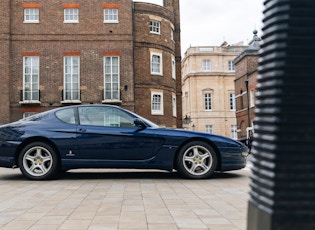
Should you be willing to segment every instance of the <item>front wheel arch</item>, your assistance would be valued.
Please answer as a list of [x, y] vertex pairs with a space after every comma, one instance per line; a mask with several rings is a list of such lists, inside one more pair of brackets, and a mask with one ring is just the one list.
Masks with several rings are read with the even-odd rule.
[[218, 162], [217, 167], [215, 171], [220, 171], [221, 169], [221, 157], [219, 149], [217, 148], [215, 144], [207, 139], [199, 138], [191, 138], [193, 139], [189, 139], [182, 143], [178, 148], [174, 156], [173, 163], [174, 161], [173, 168], [177, 170], [176, 161], [177, 158], [179, 153], [181, 150], [187, 143], [195, 141], [199, 141], [204, 142], [208, 144], [213, 148], [216, 153]]
[[[221, 158], [217, 148], [213, 143], [208, 143], [210, 142], [198, 139], [194, 139], [186, 142], [181, 145], [175, 155], [174, 160], [174, 169], [178, 171], [184, 178], [195, 179], [206, 179], [211, 177], [215, 171], [221, 170]], [[192, 158], [187, 155], [189, 151], [196, 151], [192, 149], [198, 149], [198, 151], [196, 150], [197, 161], [195, 163], [198, 161], [201, 162], [197, 159], [208, 159], [203, 163], [195, 169], [199, 168], [198, 171], [203, 171], [205, 172], [190, 171], [193, 167], [189, 169], [190, 166], [187, 165], [187, 161], [189, 165]], [[185, 164], [186, 161], [186, 166]]]

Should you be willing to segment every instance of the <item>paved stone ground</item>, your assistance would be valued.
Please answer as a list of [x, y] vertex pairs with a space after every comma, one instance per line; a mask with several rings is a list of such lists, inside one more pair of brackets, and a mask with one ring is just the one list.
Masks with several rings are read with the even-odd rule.
[[51, 230], [55, 229], [62, 230], [71, 229], [75, 230], [84, 229], [91, 230], [132, 229], [167, 230], [184, 229], [197, 230], [201, 229], [220, 230], [246, 230], [247, 216], [247, 207], [249, 195], [249, 176], [251, 172], [249, 168], [241, 170], [215, 174], [214, 178], [207, 180], [182, 180], [177, 173], [170, 173], [162, 171], [112, 170], [73, 170], [67, 173], [61, 179], [50, 181], [30, 181], [25, 179], [18, 169], [6, 169], [0, 168], [0, 230], [13, 230], [17, 229], [26, 230]]

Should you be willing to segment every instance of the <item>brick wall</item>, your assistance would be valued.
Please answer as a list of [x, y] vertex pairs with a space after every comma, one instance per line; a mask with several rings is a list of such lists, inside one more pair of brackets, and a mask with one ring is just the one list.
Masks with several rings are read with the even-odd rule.
[[0, 18], [0, 71], [0, 124], [9, 122], [9, 78], [10, 74], [9, 61], [10, 52], [9, 45], [10, 44], [9, 39], [10, 17], [9, 18], [10, 13], [9, 8], [10, 10], [10, 0], [0, 0], [0, 10], [1, 8]]
[[[135, 10], [134, 20], [135, 42], [134, 54], [135, 60], [135, 96], [136, 100], [135, 105], [135, 111], [145, 117], [161, 125], [172, 127], [177, 127], [177, 117], [173, 116], [172, 103], [172, 95], [177, 93], [176, 90], [176, 81], [172, 77], [172, 57], [175, 58], [175, 42], [171, 38], [171, 31], [174, 30], [174, 13], [169, 9], [155, 5], [143, 3], [135, 3]], [[151, 91], [156, 91], [163, 92], [164, 115], [152, 115], [151, 110]], [[157, 75], [151, 74], [150, 65], [150, 52], [157, 52], [162, 54], [163, 66], [163, 75]], [[160, 34], [156, 34], [150, 33], [150, 21], [151, 19], [160, 21], [161, 29]]]
[[249, 55], [243, 55], [245, 56], [240, 55], [240, 57], [236, 64], [235, 70], [236, 70], [235, 86], [236, 102], [236, 109], [237, 127], [241, 130], [238, 134], [238, 138], [242, 138], [246, 137], [246, 128], [250, 126], [248, 123], [248, 113], [249, 111], [249, 115], [251, 122], [255, 116], [254, 111], [255, 107], [251, 107], [248, 111], [248, 106], [246, 90], [245, 81], [248, 80], [249, 90], [256, 90], [256, 84], [258, 73], [257, 69], [258, 67], [258, 58], [259, 58], [258, 54], [251, 54]]
[[[177, 72], [177, 81], [173, 80], [171, 74], [171, 58], [176, 56], [177, 66], [180, 65], [180, 48], [179, 39], [180, 29], [174, 25], [179, 25], [179, 16], [173, 14], [179, 14], [179, 7], [178, 0], [166, 0], [165, 7], [144, 3], [135, 3], [131, 0], [109, 0], [105, 1], [95, 0], [70, 0], [66, 1], [28, 0], [1, 0], [0, 7], [1, 13], [0, 17], [2, 25], [0, 29], [0, 64], [3, 69], [1, 76], [1, 86], [6, 86], [2, 91], [7, 97], [1, 97], [1, 112], [0, 123], [21, 119], [24, 112], [40, 112], [64, 105], [62, 95], [64, 84], [63, 68], [64, 56], [72, 53], [80, 57], [80, 96], [81, 103], [102, 103], [104, 86], [103, 59], [105, 55], [115, 54], [120, 56], [120, 95], [121, 103], [115, 103], [124, 107], [163, 125], [174, 126], [181, 121], [181, 117], [172, 117], [172, 95], [182, 91], [175, 84], [180, 85], [180, 71]], [[23, 56], [36, 55], [40, 57], [39, 74], [40, 103], [22, 104], [20, 96], [23, 89]], [[151, 106], [150, 93], [152, 89], [164, 90], [164, 115], [158, 116], [151, 116], [150, 110]], [[150, 76], [150, 53], [151, 49], [160, 50], [163, 55], [163, 76]], [[119, 23], [104, 23], [104, 16], [103, 11], [105, 7], [113, 7], [119, 10]], [[64, 23], [64, 9], [70, 6], [79, 9], [79, 23]], [[39, 9], [39, 23], [24, 23], [24, 8], [34, 7]], [[158, 17], [161, 21], [161, 35], [150, 34], [149, 27], [150, 17]], [[176, 42], [171, 39], [171, 30], [175, 31], [174, 35]], [[177, 111], [181, 111], [181, 107], [178, 107]], [[7, 24], [11, 21], [11, 27]], [[179, 49], [179, 55], [175, 52]]]
[[[63, 85], [63, 66], [64, 56], [72, 52], [76, 56], [80, 56], [80, 77], [81, 103], [102, 103], [104, 86], [103, 61], [103, 56], [114, 54], [120, 56], [120, 83], [122, 106], [134, 111], [133, 51], [132, 30], [132, 1], [128, 0], [112, 1], [106, 1], [107, 4], [115, 4], [119, 11], [119, 23], [104, 23], [104, 1], [94, 0], [78, 0], [74, 2], [79, 10], [79, 23], [64, 23], [64, 3], [71, 4], [75, 1], [56, 1], [35, 0], [33, 1], [12, 1], [11, 6], [12, 10], [11, 51], [11, 81], [10, 85], [11, 95], [10, 99], [11, 111], [11, 120], [16, 120], [22, 117], [23, 112], [44, 111], [53, 107], [61, 106]], [[20, 105], [20, 92], [23, 88], [23, 56], [34, 52], [38, 53], [40, 58], [40, 105]], [[24, 7], [27, 7], [29, 3], [36, 4], [39, 9], [39, 23], [23, 23], [24, 17]]]

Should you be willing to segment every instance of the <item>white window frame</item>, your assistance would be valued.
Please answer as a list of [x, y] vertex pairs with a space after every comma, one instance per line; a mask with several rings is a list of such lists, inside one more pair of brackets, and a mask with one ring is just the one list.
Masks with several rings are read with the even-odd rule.
[[233, 61], [228, 61], [228, 68], [229, 72], [235, 72], [235, 66]]
[[172, 54], [171, 60], [172, 72], [172, 79], [176, 80], [176, 63], [175, 58]]
[[[163, 94], [162, 92], [151, 92], [151, 114], [154, 115], [164, 115], [164, 111]], [[156, 101], [155, 98], [157, 96], [158, 96], [157, 99], [159, 96], [160, 100], [161, 101]]]
[[[163, 75], [163, 60], [162, 53], [152, 52], [151, 51], [150, 60], [150, 70], [152, 75]], [[154, 58], [155, 56], [159, 57], [160, 62], [158, 64]], [[158, 70], [158, 71], [155, 70], [159, 69]]]
[[213, 134], [213, 126], [211, 125], [206, 125], [205, 128], [205, 132], [211, 134]]
[[152, 20], [151, 18], [150, 23], [150, 33], [157, 34], [161, 34], [161, 22], [156, 20]]
[[39, 23], [39, 9], [37, 8], [24, 8], [24, 23]]
[[[23, 102], [35, 102], [39, 103], [39, 81], [40, 77], [39, 68], [40, 70], [39, 56], [24, 56], [23, 59]], [[30, 64], [28, 67], [26, 59], [30, 59]], [[30, 94], [27, 97], [26, 94]]]
[[254, 107], [255, 105], [255, 95], [254, 90], [250, 90], [250, 107]]
[[238, 140], [237, 133], [237, 125], [231, 125], [231, 138], [236, 140], [237, 138]]
[[[102, 102], [116, 101], [120, 101], [120, 57], [118, 56], [104, 56], [103, 62], [104, 74], [104, 93], [103, 98], [104, 96], [104, 101]], [[110, 62], [109, 64], [107, 61], [108, 59]], [[109, 94], [110, 92], [110, 96], [106, 96]], [[113, 61], [116, 60], [115, 62]]]
[[173, 93], [172, 96], [172, 111], [173, 117], [177, 117], [177, 107], [176, 98], [176, 94]]
[[[63, 97], [64, 103], [80, 103], [80, 57], [78, 56], [64, 56], [64, 82]], [[70, 78], [70, 82], [67, 82], [67, 76], [68, 74]], [[66, 88], [68, 83], [70, 84], [70, 89]], [[70, 94], [70, 96], [68, 99], [67, 94], [69, 90]], [[70, 61], [70, 65], [68, 66], [65, 64], [69, 61]], [[77, 66], [74, 65], [75, 60], [77, 60]], [[73, 78], [77, 75], [77, 79]], [[75, 90], [75, 87], [73, 86], [77, 86]]]
[[208, 92], [206, 93], [204, 93], [204, 105], [205, 111], [212, 111], [212, 93]]
[[236, 110], [236, 106], [235, 93], [230, 93], [229, 95], [230, 109], [231, 111], [235, 111]]
[[210, 70], [211, 72], [211, 61], [209, 60], [203, 60], [203, 71], [209, 72]]
[[77, 8], [65, 8], [64, 11], [64, 23], [79, 23], [79, 9]]
[[104, 23], [119, 23], [119, 12], [118, 8], [105, 8], [103, 9], [104, 15]]

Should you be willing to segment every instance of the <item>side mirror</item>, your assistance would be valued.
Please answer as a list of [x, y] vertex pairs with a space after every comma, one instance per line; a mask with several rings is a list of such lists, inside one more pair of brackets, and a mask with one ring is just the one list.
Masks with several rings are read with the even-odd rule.
[[135, 126], [142, 130], [145, 129], [146, 129], [147, 126], [146, 125], [141, 119], [137, 118], [135, 118], [134, 120], [134, 124], [137, 125]]

